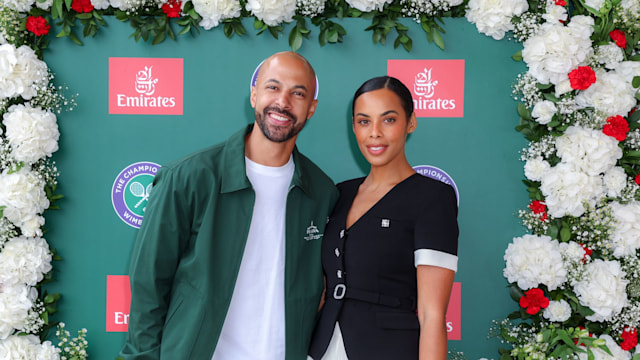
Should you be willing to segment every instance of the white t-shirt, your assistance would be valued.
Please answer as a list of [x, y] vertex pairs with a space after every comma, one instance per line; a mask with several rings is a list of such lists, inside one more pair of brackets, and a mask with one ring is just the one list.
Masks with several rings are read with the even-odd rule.
[[[285, 358], [284, 273], [285, 261], [285, 223], [286, 201], [295, 166], [292, 157], [283, 167], [270, 167], [258, 164], [245, 157], [247, 175], [255, 192], [255, 203], [247, 241], [231, 301], [212, 360], [281, 360]], [[232, 226], [232, 224], [221, 224], [221, 226]]]

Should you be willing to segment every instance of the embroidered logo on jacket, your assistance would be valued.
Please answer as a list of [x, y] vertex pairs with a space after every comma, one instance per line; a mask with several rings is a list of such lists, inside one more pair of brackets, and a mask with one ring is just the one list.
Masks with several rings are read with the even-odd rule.
[[311, 221], [311, 225], [306, 229], [307, 236], [304, 237], [305, 240], [308, 241], [321, 239], [323, 236], [323, 234], [319, 232], [318, 228], [313, 224], [313, 221]]

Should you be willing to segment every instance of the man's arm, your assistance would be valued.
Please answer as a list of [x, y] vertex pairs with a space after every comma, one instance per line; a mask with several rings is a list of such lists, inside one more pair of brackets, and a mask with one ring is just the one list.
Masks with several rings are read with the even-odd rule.
[[189, 236], [189, 228], [190, 222], [186, 220], [188, 213], [185, 208], [185, 195], [180, 191], [181, 187], [172, 171], [161, 168], [156, 176], [144, 217], [143, 223], [140, 229], [133, 249], [129, 272], [132, 297], [127, 338], [120, 356], [127, 360], [160, 359], [160, 351], [163, 328], [167, 313], [175, 273], [182, 251], [181, 244], [186, 243], [185, 238]]

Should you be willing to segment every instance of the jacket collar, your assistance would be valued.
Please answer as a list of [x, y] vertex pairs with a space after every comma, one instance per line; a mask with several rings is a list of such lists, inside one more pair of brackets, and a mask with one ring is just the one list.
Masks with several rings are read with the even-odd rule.
[[[227, 193], [249, 188], [251, 188], [251, 183], [246, 175], [245, 154], [245, 138], [252, 130], [254, 125], [250, 124], [242, 130], [235, 133], [226, 141], [222, 155], [222, 164], [221, 168], [223, 172], [222, 176], [221, 193]], [[303, 155], [299, 153], [296, 145], [293, 151], [293, 159], [295, 167], [291, 185], [291, 187], [297, 186], [301, 188], [305, 193], [309, 194], [309, 181], [305, 165], [305, 159]]]

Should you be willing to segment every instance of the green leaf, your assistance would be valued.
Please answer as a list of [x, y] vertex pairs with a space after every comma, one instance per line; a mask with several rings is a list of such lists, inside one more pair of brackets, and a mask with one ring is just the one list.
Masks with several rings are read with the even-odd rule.
[[327, 32], [327, 41], [330, 43], [334, 43], [338, 42], [338, 32], [334, 27]]
[[289, 35], [289, 44], [293, 51], [297, 50], [301, 47], [303, 39], [302, 35], [299, 30], [297, 26], [293, 28], [292, 29]]
[[510, 295], [513, 300], [517, 302], [519, 302], [521, 297], [525, 296], [524, 295], [524, 292], [517, 286], [516, 285], [512, 285], [511, 287], [510, 285]]
[[515, 61], [522, 61], [523, 57], [522, 56], [522, 51], [520, 50], [511, 56], [511, 58]]
[[442, 50], [446, 49], [445, 48], [444, 40], [443, 40], [442, 36], [439, 31], [434, 31], [433, 34], [433, 38], [435, 45], [439, 47]]
[[154, 38], [152, 42], [152, 45], [156, 45], [164, 41], [166, 35], [164, 31], [160, 31]]
[[640, 87], [640, 76], [634, 76], [633, 80], [632, 81], [632, 85], [635, 89], [636, 88]]
[[560, 241], [563, 242], [567, 242], [569, 241], [571, 237], [571, 233], [570, 229], [566, 226], [563, 226], [560, 231]]
[[7, 207], [5, 206], [0, 206], [0, 218], [4, 217], [3, 216], [3, 210]]

